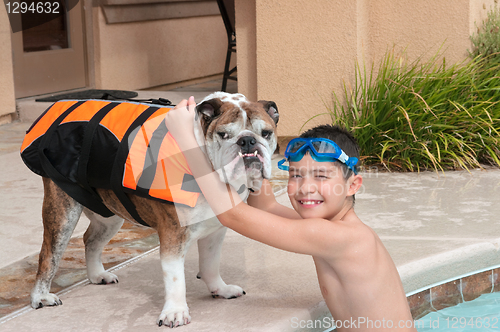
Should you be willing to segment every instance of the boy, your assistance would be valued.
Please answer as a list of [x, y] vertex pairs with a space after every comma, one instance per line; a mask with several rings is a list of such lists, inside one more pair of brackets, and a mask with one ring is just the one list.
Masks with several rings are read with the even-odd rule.
[[[269, 182], [265, 179], [260, 191], [250, 197], [245, 205], [233, 189], [220, 181], [217, 174], [208, 172], [211, 168], [196, 142], [193, 132], [195, 102], [192, 96], [188, 102], [184, 101], [166, 116], [165, 120], [182, 151], [194, 150], [185, 156], [201, 190], [222, 224], [247, 237], [283, 250], [311, 255], [315, 263], [321, 292], [334, 319], [344, 323], [336, 329], [342, 331], [350, 329], [386, 331], [391, 330], [415, 331], [409, 308], [398, 272], [389, 254], [379, 238], [371, 228], [361, 222], [354, 212], [354, 195], [362, 185], [362, 177], [357, 174], [355, 165], [359, 154], [357, 145], [350, 134], [338, 128], [325, 126], [306, 132], [302, 138], [292, 140], [286, 149], [285, 156], [289, 163], [289, 175], [288, 194], [294, 210], [281, 205], [275, 200]], [[282, 161], [278, 164], [282, 169], [286, 169]]]

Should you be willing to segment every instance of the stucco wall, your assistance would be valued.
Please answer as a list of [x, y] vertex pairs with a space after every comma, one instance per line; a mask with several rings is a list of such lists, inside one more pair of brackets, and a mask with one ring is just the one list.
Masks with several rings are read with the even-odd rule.
[[140, 22], [134, 23], [106, 24], [102, 9], [98, 7], [94, 9], [94, 47], [96, 88], [133, 90], [167, 84], [218, 74], [223, 72], [227, 46], [227, 37], [221, 16], [210, 16]]
[[[251, 25], [256, 26], [255, 48], [238, 48], [238, 68], [249, 68], [248, 63], [255, 57], [255, 78], [247, 71], [238, 71], [239, 80], [246, 83], [239, 86], [239, 91], [245, 94], [256, 94], [256, 99], [268, 99], [276, 101], [280, 112], [279, 136], [296, 136], [306, 121], [314, 116], [325, 112], [332, 99], [332, 90], [341, 95], [343, 81], [354, 83], [354, 66], [356, 58], [370, 65], [373, 61], [377, 64], [386, 51], [394, 47], [399, 50], [406, 48], [409, 61], [419, 57], [430, 57], [442, 46], [448, 63], [464, 60], [471, 45], [469, 37], [475, 29], [474, 23], [484, 17], [495, 1], [491, 0], [397, 0], [313, 0], [289, 1], [247, 0], [244, 6], [255, 9], [254, 13], [250, 10], [243, 12], [238, 7], [244, 0], [236, 0], [236, 32], [239, 44], [251, 45], [251, 37], [244, 33], [252, 29]], [[308, 124], [305, 128], [330, 121], [329, 116], [320, 116]]]
[[468, 55], [467, 51], [471, 48], [470, 35], [473, 31], [475, 20], [480, 20], [486, 13], [485, 9], [490, 7], [493, 1], [469, 0], [423, 1], [405, 0], [371, 0], [369, 4], [369, 28], [371, 59], [380, 59], [388, 49], [395, 45], [400, 49], [405, 48], [409, 59], [414, 59], [420, 56], [428, 57], [434, 55], [441, 46], [443, 53], [448, 63], [455, 63], [463, 60]]
[[[257, 32], [256, 39], [257, 61], [257, 91], [258, 99], [274, 100], [277, 104], [280, 112], [279, 135], [294, 135], [298, 133], [301, 126], [312, 116], [326, 111], [322, 101], [328, 102], [332, 90], [342, 78], [351, 79], [353, 60], [357, 55], [357, 1], [330, 1], [318, 0], [296, 1], [274, 1], [256, 0], [256, 20]], [[317, 119], [323, 123], [326, 119]]]
[[14, 93], [14, 87], [13, 74], [12, 59], [11, 36], [11, 29], [6, 10], [0, 10], [0, 45], [4, 45], [0, 49], [0, 100], [2, 100], [2, 105], [0, 108], [0, 117], [10, 113], [14, 113], [16, 111], [16, 107]]

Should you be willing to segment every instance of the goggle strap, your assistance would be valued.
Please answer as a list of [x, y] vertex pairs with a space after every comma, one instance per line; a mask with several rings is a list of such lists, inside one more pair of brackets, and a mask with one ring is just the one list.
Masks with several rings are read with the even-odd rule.
[[289, 171], [289, 166], [283, 165], [287, 160], [287, 158], [283, 158], [285, 159], [280, 160], [277, 165], [280, 170]]

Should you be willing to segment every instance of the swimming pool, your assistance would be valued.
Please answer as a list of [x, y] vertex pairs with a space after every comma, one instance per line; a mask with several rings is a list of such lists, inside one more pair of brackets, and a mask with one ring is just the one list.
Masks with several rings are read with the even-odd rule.
[[490, 331], [500, 331], [500, 292], [496, 292], [482, 295], [474, 300], [461, 303], [454, 306], [443, 309], [436, 312], [432, 312], [420, 319], [416, 321], [416, 327], [419, 332], [425, 332], [429, 331], [438, 332], [444, 332], [481, 331], [485, 332]]

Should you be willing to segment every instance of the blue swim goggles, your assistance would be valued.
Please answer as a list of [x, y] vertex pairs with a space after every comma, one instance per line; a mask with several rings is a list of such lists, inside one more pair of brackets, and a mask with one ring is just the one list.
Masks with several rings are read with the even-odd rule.
[[357, 171], [355, 167], [359, 159], [355, 157], [350, 157], [345, 154], [336, 143], [328, 139], [322, 138], [295, 138], [289, 142], [284, 154], [285, 158], [278, 162], [278, 168], [282, 170], [289, 171], [289, 166], [282, 165], [287, 161], [297, 162], [301, 160], [307, 151], [311, 151], [310, 155], [316, 162], [330, 162], [338, 160], [343, 163], [357, 175]]

